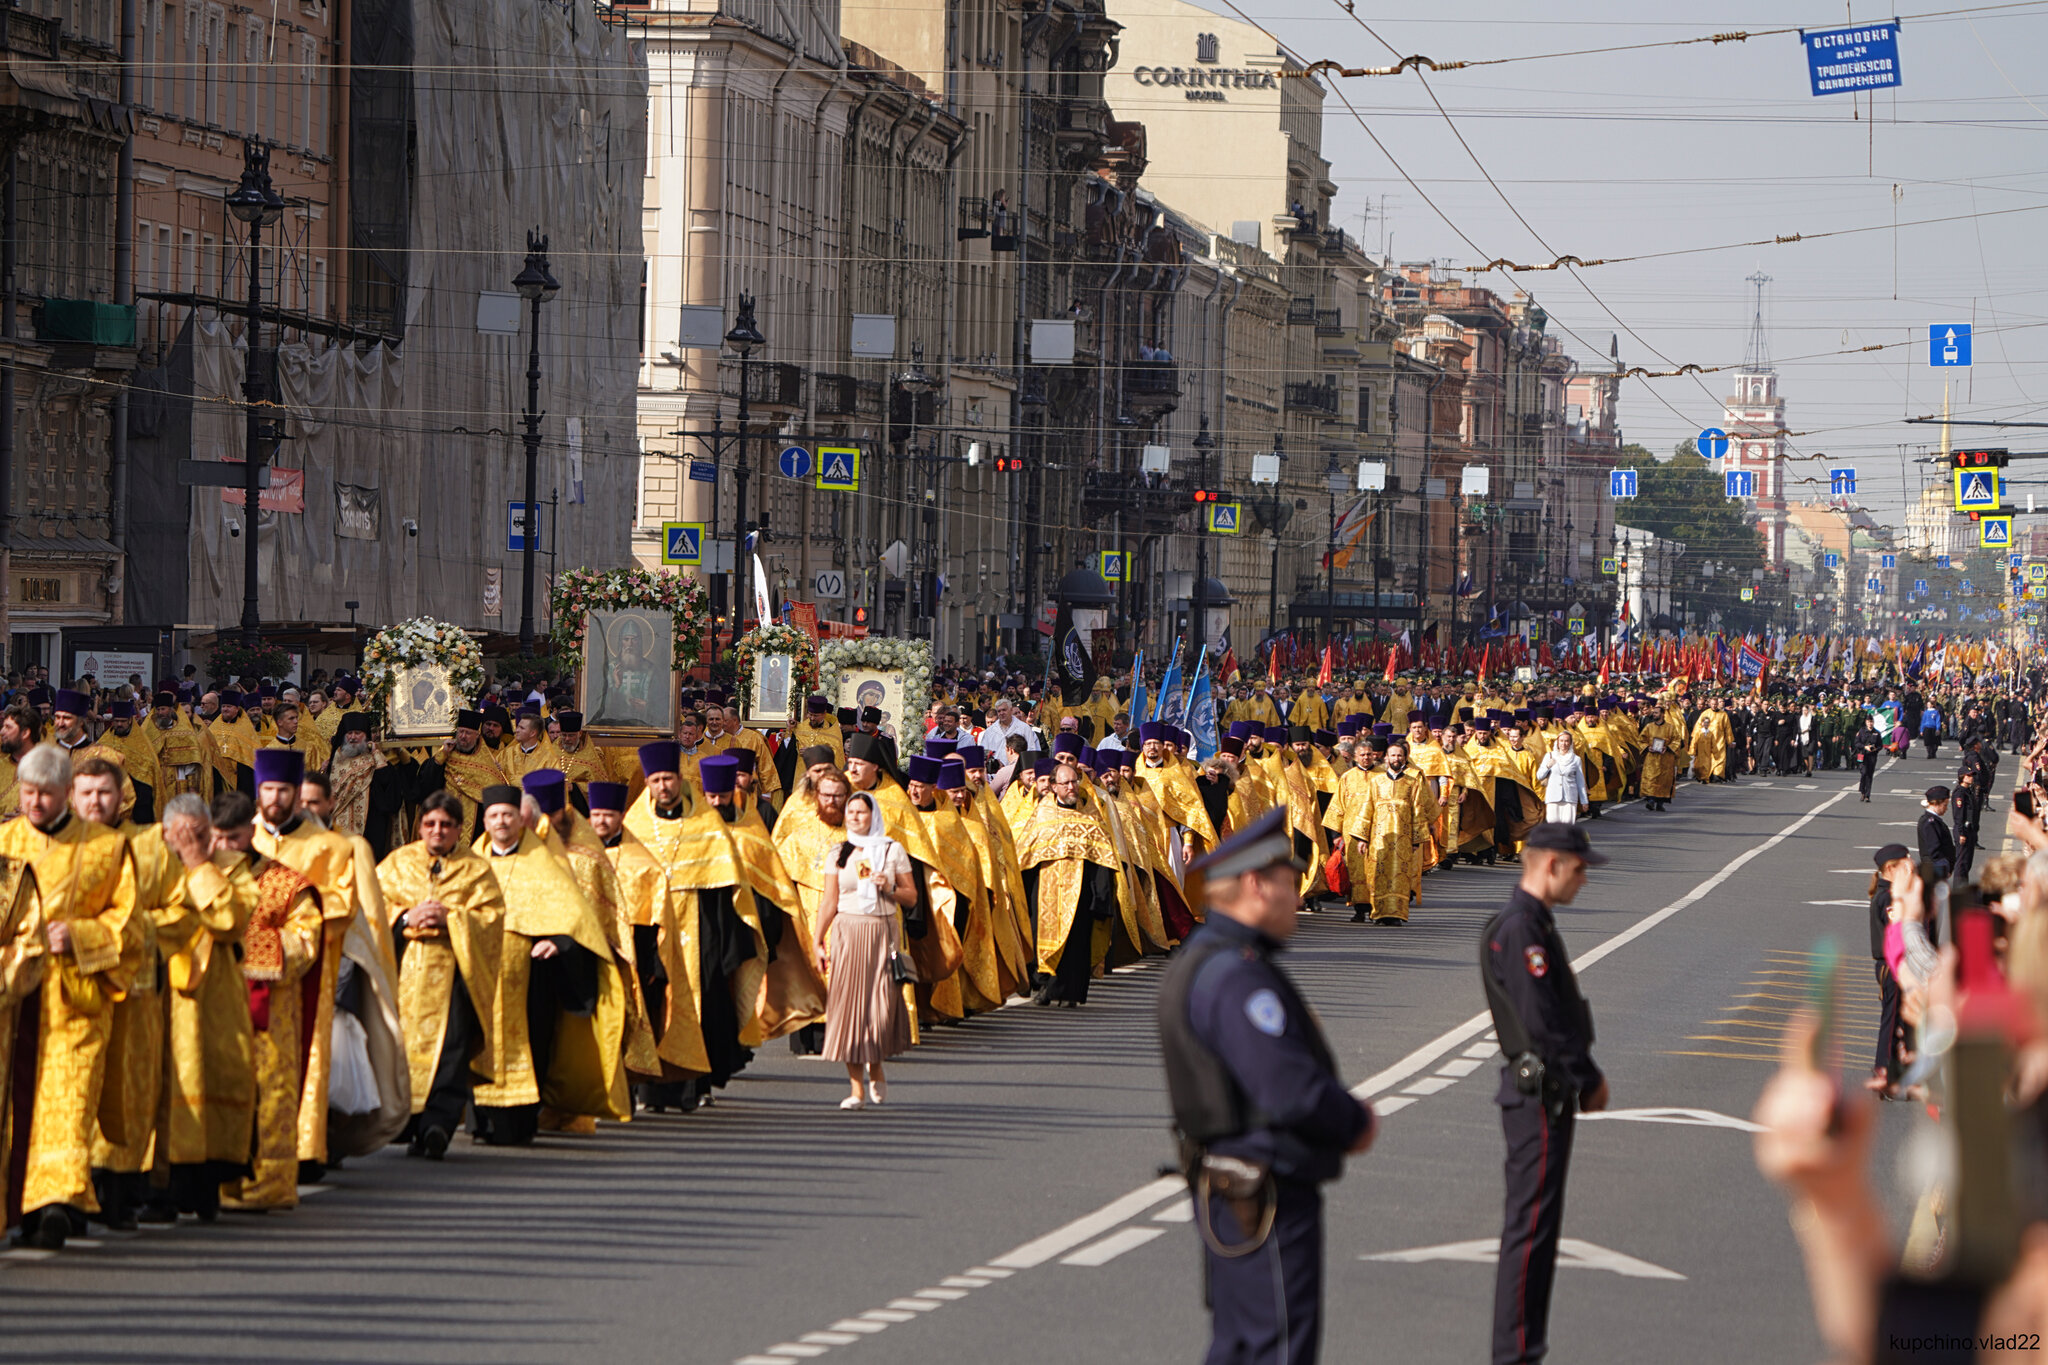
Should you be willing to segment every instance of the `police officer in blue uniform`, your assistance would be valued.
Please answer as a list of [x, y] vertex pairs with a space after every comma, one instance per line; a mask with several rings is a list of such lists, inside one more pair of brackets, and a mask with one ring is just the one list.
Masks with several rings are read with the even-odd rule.
[[1213, 1322], [1207, 1365], [1314, 1365], [1320, 1342], [1323, 1246], [1321, 1184], [1340, 1176], [1345, 1155], [1367, 1150], [1377, 1129], [1371, 1109], [1347, 1093], [1322, 1030], [1294, 985], [1273, 959], [1296, 928], [1300, 871], [1284, 808], [1275, 808], [1188, 869], [1210, 910], [1207, 920], [1170, 962], [1158, 996], [1159, 1026], [1183, 1170], [1193, 1192]]
[[1554, 905], [1569, 904], [1584, 884], [1587, 869], [1609, 861], [1593, 851], [1583, 830], [1568, 823], [1535, 825], [1524, 843], [1520, 880], [1504, 909], [1487, 923], [1479, 945], [1482, 981], [1506, 1063], [1497, 1097], [1507, 1146], [1505, 1214], [1497, 1271], [1491, 1361], [1496, 1365], [1542, 1361], [1547, 1351], [1547, 1327], [1576, 1111], [1596, 1112], [1608, 1106], [1608, 1084], [1589, 1054], [1594, 1039], [1591, 1012], [1579, 990], [1551, 911]]

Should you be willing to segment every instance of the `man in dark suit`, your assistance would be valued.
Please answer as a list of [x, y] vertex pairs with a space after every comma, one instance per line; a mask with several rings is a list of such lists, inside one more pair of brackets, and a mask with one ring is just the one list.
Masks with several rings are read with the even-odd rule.
[[1928, 863], [1934, 877], [1945, 880], [1956, 871], [1957, 845], [1946, 821], [1952, 793], [1946, 785], [1937, 785], [1925, 790], [1923, 810], [1918, 823], [1918, 840], [1919, 856]]

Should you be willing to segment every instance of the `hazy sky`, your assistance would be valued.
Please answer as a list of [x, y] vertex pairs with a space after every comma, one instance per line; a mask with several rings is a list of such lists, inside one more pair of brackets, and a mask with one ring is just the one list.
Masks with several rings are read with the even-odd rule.
[[[1975, 320], [1975, 366], [1956, 382], [1955, 417], [2048, 419], [2048, 77], [2048, 2], [1923, 18], [1904, 13], [1898, 91], [1813, 98], [1797, 34], [1521, 62], [1427, 76], [1456, 133], [1414, 75], [1329, 80], [1323, 146], [1340, 189], [1336, 216], [1371, 249], [1461, 267], [1500, 256], [1523, 262], [1636, 255], [1851, 228], [1881, 229], [1817, 242], [1717, 250], [1567, 272], [1471, 277], [1504, 294], [1520, 283], [1545, 305], [1575, 356], [1602, 360], [1616, 332], [1624, 362], [1651, 368], [1741, 362], [1755, 297], [1744, 277], [1763, 271], [1770, 346], [1797, 451], [1858, 467], [1860, 500], [1883, 520], [1898, 521], [1921, 472], [1907, 461], [1938, 442], [1939, 431], [1900, 420], [1941, 411], [1943, 375], [1927, 365], [1927, 325]], [[1795, 26], [1825, 28], [1888, 15], [1869, 1], [1764, 5], [1460, 0], [1384, 6], [1359, 0], [1356, 19], [1334, 0], [1238, 0], [1245, 13], [1303, 56], [1361, 66], [1395, 61], [1360, 20], [1398, 51], [1443, 61], [1521, 56]], [[1623, 434], [1659, 452], [1720, 419], [1728, 374], [1629, 381], [1623, 389]], [[1976, 440], [2048, 451], [2048, 432], [1980, 430]], [[1864, 355], [1829, 354], [1875, 343], [1894, 348]], [[1822, 470], [1817, 463], [1793, 466], [1794, 479]], [[2048, 512], [2048, 465], [2042, 465], [2042, 507]]]

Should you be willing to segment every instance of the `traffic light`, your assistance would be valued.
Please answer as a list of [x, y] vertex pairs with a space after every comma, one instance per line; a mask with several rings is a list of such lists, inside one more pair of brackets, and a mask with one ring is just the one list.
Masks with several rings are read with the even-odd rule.
[[1219, 502], [1222, 498], [1222, 494], [1216, 490], [1195, 489], [1192, 494], [1193, 501], [1197, 504]]
[[867, 609], [863, 606], [856, 606], [854, 614], [854, 620], [856, 624], [866, 624], [868, 617]]
[[997, 457], [994, 462], [994, 469], [1000, 473], [1021, 473], [1024, 468], [1024, 460], [1020, 457]]
[[1992, 467], [2003, 468], [2009, 465], [2009, 453], [2006, 448], [1989, 449], [1957, 450], [1951, 453], [1951, 465], [1954, 470]]

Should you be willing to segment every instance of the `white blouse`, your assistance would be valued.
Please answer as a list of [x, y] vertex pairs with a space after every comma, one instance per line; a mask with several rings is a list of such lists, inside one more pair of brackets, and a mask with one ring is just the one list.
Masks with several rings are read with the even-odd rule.
[[910, 861], [902, 847], [893, 840], [883, 840], [879, 855], [855, 845], [843, 868], [834, 866], [841, 850], [838, 846], [829, 847], [824, 856], [822, 870], [829, 875], [836, 873], [839, 883], [837, 913], [880, 916], [893, 916], [900, 908], [893, 898], [886, 902], [882, 900], [872, 879], [877, 868], [886, 872], [892, 890], [898, 875], [908, 875], [911, 871]]

